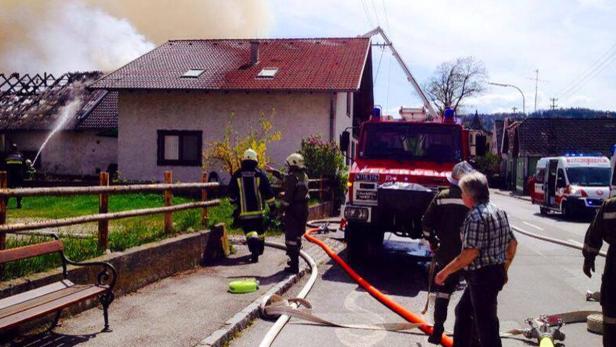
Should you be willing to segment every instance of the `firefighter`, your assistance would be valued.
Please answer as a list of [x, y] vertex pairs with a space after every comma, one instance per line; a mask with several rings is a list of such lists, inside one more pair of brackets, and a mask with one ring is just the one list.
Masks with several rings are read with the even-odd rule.
[[[17, 144], [13, 143], [11, 146], [9, 154], [5, 157], [5, 165], [7, 173], [8, 185], [9, 188], [17, 188], [22, 187], [26, 175], [28, 171], [28, 167], [27, 162], [24, 157], [22, 153], [18, 149]], [[18, 209], [22, 207], [22, 199], [21, 195], [16, 197], [17, 205]], [[8, 205], [8, 198], [7, 203]]]
[[236, 209], [234, 214], [235, 220], [244, 231], [251, 256], [251, 261], [257, 263], [259, 256], [264, 252], [265, 214], [265, 204], [269, 205], [270, 211], [275, 211], [274, 196], [273, 191], [267, 176], [263, 171], [258, 168], [258, 161], [257, 154], [253, 149], [249, 149], [244, 152], [241, 164], [241, 168], [234, 173], [231, 179], [229, 187], [229, 196], [232, 203], [236, 205]]
[[293, 153], [287, 157], [286, 162], [288, 170], [287, 174], [283, 177], [281, 173], [275, 170], [270, 168], [270, 170], [275, 177], [283, 179], [284, 196], [281, 202], [281, 206], [284, 211], [283, 221], [285, 234], [285, 243], [289, 260], [284, 271], [295, 273], [299, 273], [299, 258], [302, 237], [305, 232], [308, 215], [308, 204], [309, 198], [308, 177], [306, 173], [304, 159], [302, 155], [298, 153]]
[[604, 241], [609, 245], [602, 280], [600, 295], [600, 301], [603, 313], [603, 345], [611, 347], [616, 345], [616, 197], [605, 201], [602, 205], [586, 233], [583, 250], [584, 261], [583, 272], [590, 278], [595, 270], [595, 259]]
[[[434, 273], [437, 273], [453, 260], [461, 252], [461, 229], [466, 216], [469, 210], [464, 204], [461, 197], [461, 191], [458, 185], [458, 181], [464, 175], [474, 171], [473, 167], [466, 161], [462, 161], [454, 166], [451, 173], [446, 176], [450, 184], [449, 188], [441, 191], [433, 198], [422, 219], [423, 237], [428, 240], [436, 261]], [[444, 330], [444, 323], [447, 317], [447, 310], [451, 294], [454, 292], [459, 282], [459, 274], [450, 275], [442, 286], [434, 284], [436, 298], [434, 306], [434, 323], [433, 332], [428, 340], [430, 343], [439, 344]]]

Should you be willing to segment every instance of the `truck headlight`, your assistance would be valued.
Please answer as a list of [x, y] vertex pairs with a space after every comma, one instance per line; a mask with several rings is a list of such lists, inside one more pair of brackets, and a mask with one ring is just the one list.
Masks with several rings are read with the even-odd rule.
[[368, 220], [369, 216], [369, 212], [368, 208], [358, 207], [346, 207], [344, 213], [345, 218], [348, 220]]

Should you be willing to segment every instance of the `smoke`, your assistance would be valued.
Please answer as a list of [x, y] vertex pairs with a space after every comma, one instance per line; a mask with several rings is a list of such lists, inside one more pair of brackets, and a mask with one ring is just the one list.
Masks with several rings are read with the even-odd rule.
[[261, 36], [267, 33], [271, 19], [264, 3], [258, 0], [133, 0], [0, 0], [0, 72], [34, 73], [43, 71], [57, 73], [94, 70], [111, 71], [143, 54], [168, 39], [183, 38], [240, 38]]

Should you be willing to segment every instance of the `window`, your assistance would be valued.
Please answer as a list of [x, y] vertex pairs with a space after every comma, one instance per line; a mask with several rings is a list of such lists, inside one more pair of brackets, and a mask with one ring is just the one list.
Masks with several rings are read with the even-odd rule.
[[278, 68], [274, 67], [268, 67], [264, 68], [258, 73], [257, 78], [262, 79], [272, 79], [277, 74], [278, 70]]
[[348, 92], [346, 94], [346, 114], [349, 118], [351, 116], [352, 100], [352, 93]]
[[588, 186], [608, 186], [610, 181], [610, 168], [606, 167], [570, 167], [566, 169], [567, 175], [571, 184], [577, 185]]
[[185, 78], [197, 78], [206, 70], [200, 69], [189, 69], [180, 77]]
[[535, 175], [537, 184], [538, 183], [543, 183], [544, 181], [545, 173], [546, 169], [544, 168], [540, 168], [539, 170], [538, 168], [536, 175]]
[[158, 165], [193, 166], [200, 166], [202, 161], [201, 159], [202, 145], [202, 131], [158, 130]]

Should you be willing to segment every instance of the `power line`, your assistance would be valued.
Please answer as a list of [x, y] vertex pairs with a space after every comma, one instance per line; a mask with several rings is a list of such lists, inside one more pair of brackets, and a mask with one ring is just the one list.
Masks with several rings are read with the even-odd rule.
[[555, 110], [557, 107], [556, 101], [558, 101], [558, 98], [550, 98], [551, 102], [550, 110], [551, 108], [551, 110]]
[[599, 74], [613, 62], [616, 57], [616, 49], [610, 56], [599, 65], [597, 65], [595, 69], [583, 79], [573, 86], [567, 91], [560, 96], [562, 97], [569, 97], [576, 93], [580, 89], [588, 82]]
[[377, 67], [375, 77], [374, 75], [373, 85], [376, 85], [376, 81], [377, 81], [380, 69], [382, 59], [384, 54], [385, 46], [381, 46], [382, 52], [381, 50], [381, 55], [380, 55]]
[[387, 27], [387, 31], [390, 33], [391, 33], [391, 29], [390, 25], [389, 18], [385, 3], [385, 0], [382, 0], [382, 5], [384, 13], [385, 21]]
[[377, 9], [376, 8], [374, 0], [370, 0], [371, 4], [372, 4], [373, 10], [374, 11], [377, 23], [377, 25], [381, 26], [380, 25], [380, 20]]
[[363, 10], [366, 17], [366, 19], [368, 23], [369, 27], [374, 27], [374, 24], [373, 26], [372, 21], [368, 13], [367, 7], [364, 1], [365, 0], [360, 0], [362, 5]]
[[597, 72], [599, 72], [615, 57], [616, 53], [616, 42], [603, 54], [596, 60], [582, 73], [575, 78], [567, 87], [563, 89], [558, 93], [561, 97], [570, 94], [575, 91], [577, 87], [596, 76]]

